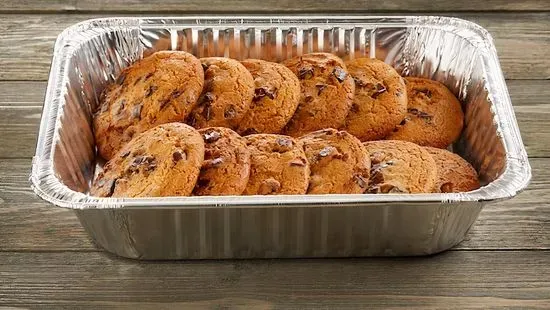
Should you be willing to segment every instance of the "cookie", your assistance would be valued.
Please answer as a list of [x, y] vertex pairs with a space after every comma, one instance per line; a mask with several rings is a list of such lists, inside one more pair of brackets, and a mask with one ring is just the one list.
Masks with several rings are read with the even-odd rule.
[[94, 134], [99, 153], [104, 159], [109, 159], [137, 134], [161, 124], [177, 121], [183, 121], [195, 106], [201, 92], [204, 82], [203, 71], [199, 60], [189, 53], [178, 51], [161, 51], [139, 61], [122, 71], [115, 82], [106, 87], [100, 99], [100, 104], [94, 118]]
[[405, 118], [407, 111], [407, 105], [406, 86], [402, 77], [389, 65], [380, 60], [367, 58], [360, 58], [345, 62], [349, 74], [353, 77], [355, 84], [355, 93], [351, 109], [346, 119], [345, 126], [342, 128], [363, 141], [379, 140], [384, 138]]
[[349, 133], [329, 128], [311, 133], [299, 138], [303, 145], [306, 156], [310, 165], [310, 181], [307, 194], [357, 194], [365, 192], [368, 186], [370, 163], [369, 157], [360, 141]]
[[244, 139], [231, 129], [219, 127], [212, 127], [199, 130], [203, 138], [205, 145], [205, 151], [204, 160], [197, 183], [192, 195], [202, 196], [231, 195], [240, 195], [244, 190], [248, 182], [250, 170], [250, 152], [247, 147]]
[[458, 139], [463, 128], [464, 116], [460, 103], [456, 97], [442, 84], [436, 81], [422, 78], [410, 77], [405, 78], [407, 86], [408, 108], [407, 116], [402, 121], [386, 139], [410, 141], [423, 146], [430, 146], [438, 148], [445, 148]]
[[344, 122], [351, 107], [354, 93], [354, 83], [352, 78], [346, 70], [346, 66], [342, 60], [336, 56], [326, 53], [311, 53], [289, 59], [283, 62], [298, 78], [301, 84], [301, 93], [299, 105], [295, 113], [285, 128], [284, 132], [291, 136], [298, 137], [310, 132], [326, 128], [339, 128], [344, 125]]
[[280, 64], [261, 60], [249, 59], [241, 62], [250, 72], [254, 78], [255, 88], [254, 97], [249, 110], [239, 125], [238, 132], [244, 135], [258, 133], [280, 133], [289, 120], [294, 114], [299, 103], [300, 93], [300, 83], [297, 77], [286, 67]]
[[254, 80], [250, 72], [238, 61], [233, 59], [220, 57], [200, 58], [200, 60], [204, 69], [205, 83], [204, 89], [199, 100], [198, 104], [189, 116], [187, 120], [188, 124], [196, 128], [215, 127], [226, 127], [235, 129], [248, 111], [254, 95]]
[[92, 196], [105, 197], [149, 197], [172, 196], [187, 196], [191, 194], [196, 183], [204, 156], [204, 143], [200, 134], [194, 129], [182, 123], [170, 123], [157, 126], [138, 135], [126, 145], [107, 162], [93, 184], [90, 192]]
[[367, 193], [427, 193], [432, 192], [435, 186], [437, 178], [437, 169], [435, 161], [429, 153], [423, 148], [411, 142], [386, 140], [388, 141], [373, 141], [364, 143], [366, 150], [370, 156], [371, 164], [370, 178]]
[[443, 149], [428, 147], [424, 147], [433, 157], [437, 166], [438, 171], [436, 184], [434, 192], [448, 193], [455, 192], [466, 192], [478, 189], [480, 185], [477, 172], [468, 162], [458, 155]]
[[249, 180], [243, 195], [269, 195], [292, 194], [305, 194], [308, 187], [310, 170], [309, 165], [304, 152], [300, 143], [288, 136], [269, 134], [255, 134], [244, 137], [251, 154], [251, 168]]

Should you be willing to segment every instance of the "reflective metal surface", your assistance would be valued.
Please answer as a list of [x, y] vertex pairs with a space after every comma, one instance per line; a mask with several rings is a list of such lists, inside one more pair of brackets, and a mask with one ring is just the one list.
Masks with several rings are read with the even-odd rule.
[[[462, 240], [484, 204], [513, 197], [527, 186], [531, 176], [530, 168], [493, 43], [489, 34], [479, 26], [459, 19], [438, 17], [249, 17], [238, 18], [211, 17], [161, 18], [114, 18], [86, 21], [66, 29], [57, 40], [44, 107], [37, 148], [30, 177], [34, 191], [41, 197], [57, 206], [74, 209], [85, 228], [98, 245], [121, 256], [145, 259], [284, 257], [318, 257], [431, 254], [448, 249]], [[140, 198], [97, 198], [86, 195], [94, 174], [102, 164], [95, 161], [95, 150], [91, 124], [91, 112], [98, 103], [98, 96], [105, 84], [112, 80], [122, 68], [155, 51], [166, 49], [190, 51], [197, 56], [225, 56], [241, 59], [252, 57], [276, 61], [311, 51], [328, 51], [345, 58], [370, 56], [385, 60], [404, 75], [428, 77], [443, 82], [460, 98], [465, 112], [465, 130], [453, 150], [469, 160], [479, 172], [484, 187], [472, 192], [435, 194], [248, 196]]]

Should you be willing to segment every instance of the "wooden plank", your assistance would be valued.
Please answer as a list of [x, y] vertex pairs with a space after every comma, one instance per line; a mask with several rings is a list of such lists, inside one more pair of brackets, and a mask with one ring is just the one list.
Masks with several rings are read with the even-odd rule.
[[[0, 143], [4, 147], [0, 149], [0, 158], [11, 158], [30, 157], [34, 155], [41, 113], [41, 107], [43, 103], [44, 90], [46, 86], [46, 82], [0, 82], [0, 89], [4, 90], [0, 95]], [[545, 143], [550, 135], [550, 124], [547, 120], [550, 116], [550, 105], [548, 101], [550, 97], [550, 80], [509, 80], [508, 84], [523, 139], [530, 157], [550, 157], [550, 150]]]
[[[0, 251], [63, 251], [67, 250], [96, 251], [72, 211], [52, 206], [35, 197], [28, 185], [30, 159], [11, 159], [0, 161], [0, 199], [0, 218], [3, 222], [0, 226]], [[528, 189], [513, 199], [487, 206], [482, 212], [477, 222], [467, 237], [466, 241], [459, 245], [456, 249], [480, 250], [487, 249], [550, 249], [550, 163], [550, 159], [531, 159], [533, 171], [533, 180]]]
[[342, 12], [353, 12], [359, 9], [374, 11], [391, 11], [395, 10], [406, 11], [495, 11], [519, 11], [550, 10], [550, 2], [537, 0], [518, 1], [496, 0], [483, 1], [482, 5], [477, 5], [467, 2], [447, 0], [439, 1], [417, 0], [394, 0], [390, 1], [356, 0], [343, 1], [331, 0], [305, 0], [301, 1], [277, 0], [265, 0], [260, 2], [252, 0], [217, 0], [209, 1], [207, 6], [203, 1], [197, 0], [186, 1], [172, 0], [165, 0], [152, 2], [145, 0], [104, 0], [100, 1], [84, 0], [50, 0], [46, 2], [39, 0], [5, 0], [0, 12], [71, 12], [90, 11], [113, 12], [156, 12], [179, 13], [228, 12], [242, 11], [271, 13], [275, 11], [280, 12], [314, 12], [319, 11]]
[[[0, 14], [0, 68], [0, 80], [46, 80], [49, 71], [53, 45], [58, 34], [65, 28], [79, 21], [106, 15], [107, 14], [72, 14], [68, 15], [52, 14], [33, 15], [15, 14]], [[494, 38], [505, 76], [510, 79], [546, 79], [550, 77], [550, 59], [546, 54], [550, 47], [550, 12], [534, 13], [451, 13], [439, 12], [440, 15], [451, 15], [476, 22], [487, 28]], [[432, 15], [438, 15], [436, 11]]]
[[547, 307], [550, 303], [550, 251], [495, 251], [483, 252], [456, 251], [425, 258], [383, 259], [333, 259], [209, 261], [148, 263], [116, 258], [98, 253], [0, 253], [0, 305], [27, 307], [99, 308], [104, 307], [142, 308], [142, 301], [147, 308], [159, 307], [163, 309], [200, 307], [212, 309], [232, 307], [236, 304], [243, 308], [253, 307], [263, 309], [324, 308], [360, 308], [367, 304], [371, 307], [438, 308], [452, 309], [503, 307]]

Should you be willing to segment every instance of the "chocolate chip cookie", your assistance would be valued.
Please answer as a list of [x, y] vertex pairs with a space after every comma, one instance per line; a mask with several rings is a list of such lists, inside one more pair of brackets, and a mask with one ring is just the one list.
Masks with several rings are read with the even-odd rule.
[[459, 137], [463, 127], [464, 115], [459, 101], [449, 90], [449, 89], [439, 82], [423, 78], [407, 77], [405, 80], [407, 85], [408, 107], [408, 112], [406, 117], [402, 121], [387, 138], [394, 140], [403, 140], [412, 142], [424, 146], [430, 146], [440, 148], [445, 148], [452, 143]]
[[239, 125], [238, 132], [244, 135], [258, 133], [279, 133], [294, 114], [299, 103], [300, 93], [300, 83], [297, 77], [286, 67], [280, 64], [261, 60], [249, 59], [241, 62], [251, 73], [254, 79], [255, 87], [254, 97], [251, 104], [250, 109]]
[[311, 172], [309, 185], [307, 194], [355, 194], [364, 193], [368, 186], [370, 163], [369, 157], [364, 148], [359, 140], [347, 132], [329, 128], [313, 132], [301, 137], [300, 140], [303, 144], [304, 150], [310, 166]]
[[289, 135], [297, 137], [310, 132], [325, 128], [339, 128], [344, 125], [344, 122], [351, 107], [355, 87], [352, 77], [348, 74], [344, 62], [336, 56], [326, 53], [311, 53], [289, 59], [283, 62], [298, 78], [301, 84], [301, 93], [299, 105], [294, 115], [285, 128], [284, 132]]
[[244, 137], [251, 154], [251, 168], [249, 180], [243, 195], [269, 195], [292, 194], [305, 194], [308, 188], [309, 180], [310, 168], [301, 144], [292, 138], [287, 136], [270, 134], [255, 134]]
[[468, 192], [479, 188], [480, 186], [476, 170], [465, 160], [458, 155], [443, 149], [428, 147], [424, 147], [433, 157], [436, 163], [438, 171], [435, 192], [447, 193], [456, 192]]
[[95, 180], [90, 191], [92, 196], [105, 197], [149, 197], [172, 196], [186, 196], [190, 195], [196, 183], [204, 156], [204, 143], [200, 134], [194, 129], [182, 123], [168, 123], [150, 129], [138, 135], [126, 145], [107, 162]]
[[139, 61], [122, 71], [114, 83], [107, 86], [100, 99], [100, 104], [94, 118], [94, 132], [99, 154], [106, 159], [110, 158], [137, 134], [161, 124], [177, 121], [183, 121], [194, 107], [201, 93], [204, 81], [203, 70], [199, 60], [189, 53], [178, 51], [161, 51]]
[[435, 186], [437, 178], [437, 167], [435, 162], [431, 155], [423, 148], [413, 143], [404, 141], [390, 140], [385, 141], [373, 141], [364, 143], [366, 150], [370, 156], [371, 164], [370, 178], [367, 193], [428, 193], [432, 192]]
[[200, 58], [204, 70], [205, 82], [204, 89], [199, 100], [198, 104], [189, 116], [187, 120], [188, 124], [196, 128], [215, 127], [225, 127], [236, 129], [248, 110], [254, 96], [254, 80], [250, 72], [238, 61], [233, 59], [220, 57]]
[[402, 77], [389, 65], [380, 60], [367, 58], [359, 58], [346, 62], [347, 70], [353, 78], [355, 83], [355, 93], [352, 106], [350, 112], [347, 117], [344, 129], [358, 138], [362, 141], [380, 140], [384, 138], [405, 118], [407, 111], [407, 100], [405, 83]]
[[196, 196], [238, 195], [242, 194], [248, 182], [250, 170], [250, 152], [247, 147], [244, 139], [231, 129], [219, 127], [212, 127], [199, 130], [204, 140], [205, 146], [205, 151], [204, 160], [197, 183], [193, 192]]

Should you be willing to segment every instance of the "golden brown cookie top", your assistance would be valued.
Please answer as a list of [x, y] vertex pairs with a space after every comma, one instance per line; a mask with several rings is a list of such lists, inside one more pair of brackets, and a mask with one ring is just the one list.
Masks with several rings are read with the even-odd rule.
[[385, 141], [373, 141], [364, 143], [366, 150], [370, 156], [371, 162], [371, 167], [369, 185], [367, 193], [428, 193], [432, 192], [435, 186], [437, 177], [437, 170], [435, 161], [429, 153], [423, 148], [413, 143], [395, 140], [387, 140]]
[[269, 134], [255, 134], [244, 137], [251, 154], [251, 169], [249, 181], [243, 194], [248, 195], [269, 195], [292, 194], [305, 194], [309, 183], [309, 164], [300, 143], [288, 136]]
[[440, 148], [445, 148], [458, 139], [463, 128], [464, 116], [460, 103], [456, 97], [451, 93], [447, 87], [439, 82], [427, 79], [414, 77], [406, 77], [408, 104], [408, 112], [406, 117], [387, 138], [390, 139], [410, 141], [423, 146], [430, 146]]
[[187, 119], [187, 123], [196, 128], [215, 127], [220, 127], [237, 128], [243, 117], [247, 113], [254, 95], [254, 81], [249, 71], [238, 61], [233, 59], [220, 57], [200, 58], [200, 60], [204, 69], [205, 83], [203, 91], [197, 105]]
[[308, 194], [355, 194], [364, 193], [368, 186], [370, 163], [369, 157], [363, 147], [360, 141], [349, 133], [329, 128], [313, 132], [301, 137], [300, 140], [303, 145], [306, 156], [310, 164], [311, 173]]
[[248, 182], [250, 170], [250, 152], [247, 147], [244, 139], [231, 129], [220, 127], [210, 127], [199, 130], [203, 138], [205, 145], [205, 151], [204, 160], [197, 183], [194, 190], [193, 194], [199, 196], [216, 195], [240, 195], [244, 190]]
[[344, 125], [345, 119], [351, 107], [352, 101], [354, 94], [354, 83], [352, 77], [348, 74], [345, 64], [341, 59], [334, 55], [326, 53], [311, 53], [289, 59], [282, 63], [290, 69], [298, 78], [301, 84], [301, 93], [299, 105], [294, 115], [289, 122], [284, 130], [285, 134], [298, 137], [307, 133], [325, 128], [339, 128]]
[[480, 185], [477, 172], [468, 162], [458, 155], [443, 149], [428, 147], [424, 148], [431, 154], [434, 159], [438, 169], [435, 192], [447, 193], [456, 192], [466, 192], [478, 189]]
[[407, 110], [407, 100], [405, 83], [402, 77], [396, 72], [394, 68], [380, 60], [368, 58], [359, 58], [345, 62], [348, 71], [353, 78], [355, 83], [355, 93], [352, 106], [346, 120], [344, 129], [355, 136], [362, 141], [378, 140], [384, 138], [405, 118]]
[[199, 60], [189, 53], [178, 51], [161, 51], [139, 61], [123, 70], [114, 83], [107, 86], [100, 99], [100, 105], [94, 119], [94, 131], [99, 152], [105, 159], [109, 159], [126, 143], [132, 139], [134, 135], [161, 124], [177, 121], [182, 121], [194, 107], [202, 89], [204, 81], [203, 71]]
[[150, 129], [140, 134], [134, 139], [123, 147], [103, 168], [94, 181], [91, 190], [91, 195], [102, 197], [149, 197], [172, 196], [186, 196], [190, 195], [195, 185], [204, 156], [204, 143], [200, 134], [194, 129], [182, 123], [168, 123]]
[[255, 93], [249, 110], [239, 125], [238, 132], [244, 135], [258, 133], [280, 133], [295, 112], [299, 103], [300, 93], [300, 83], [298, 79], [291, 70], [281, 64], [254, 59], [248, 59], [241, 62], [251, 73], [254, 79], [255, 87]]

